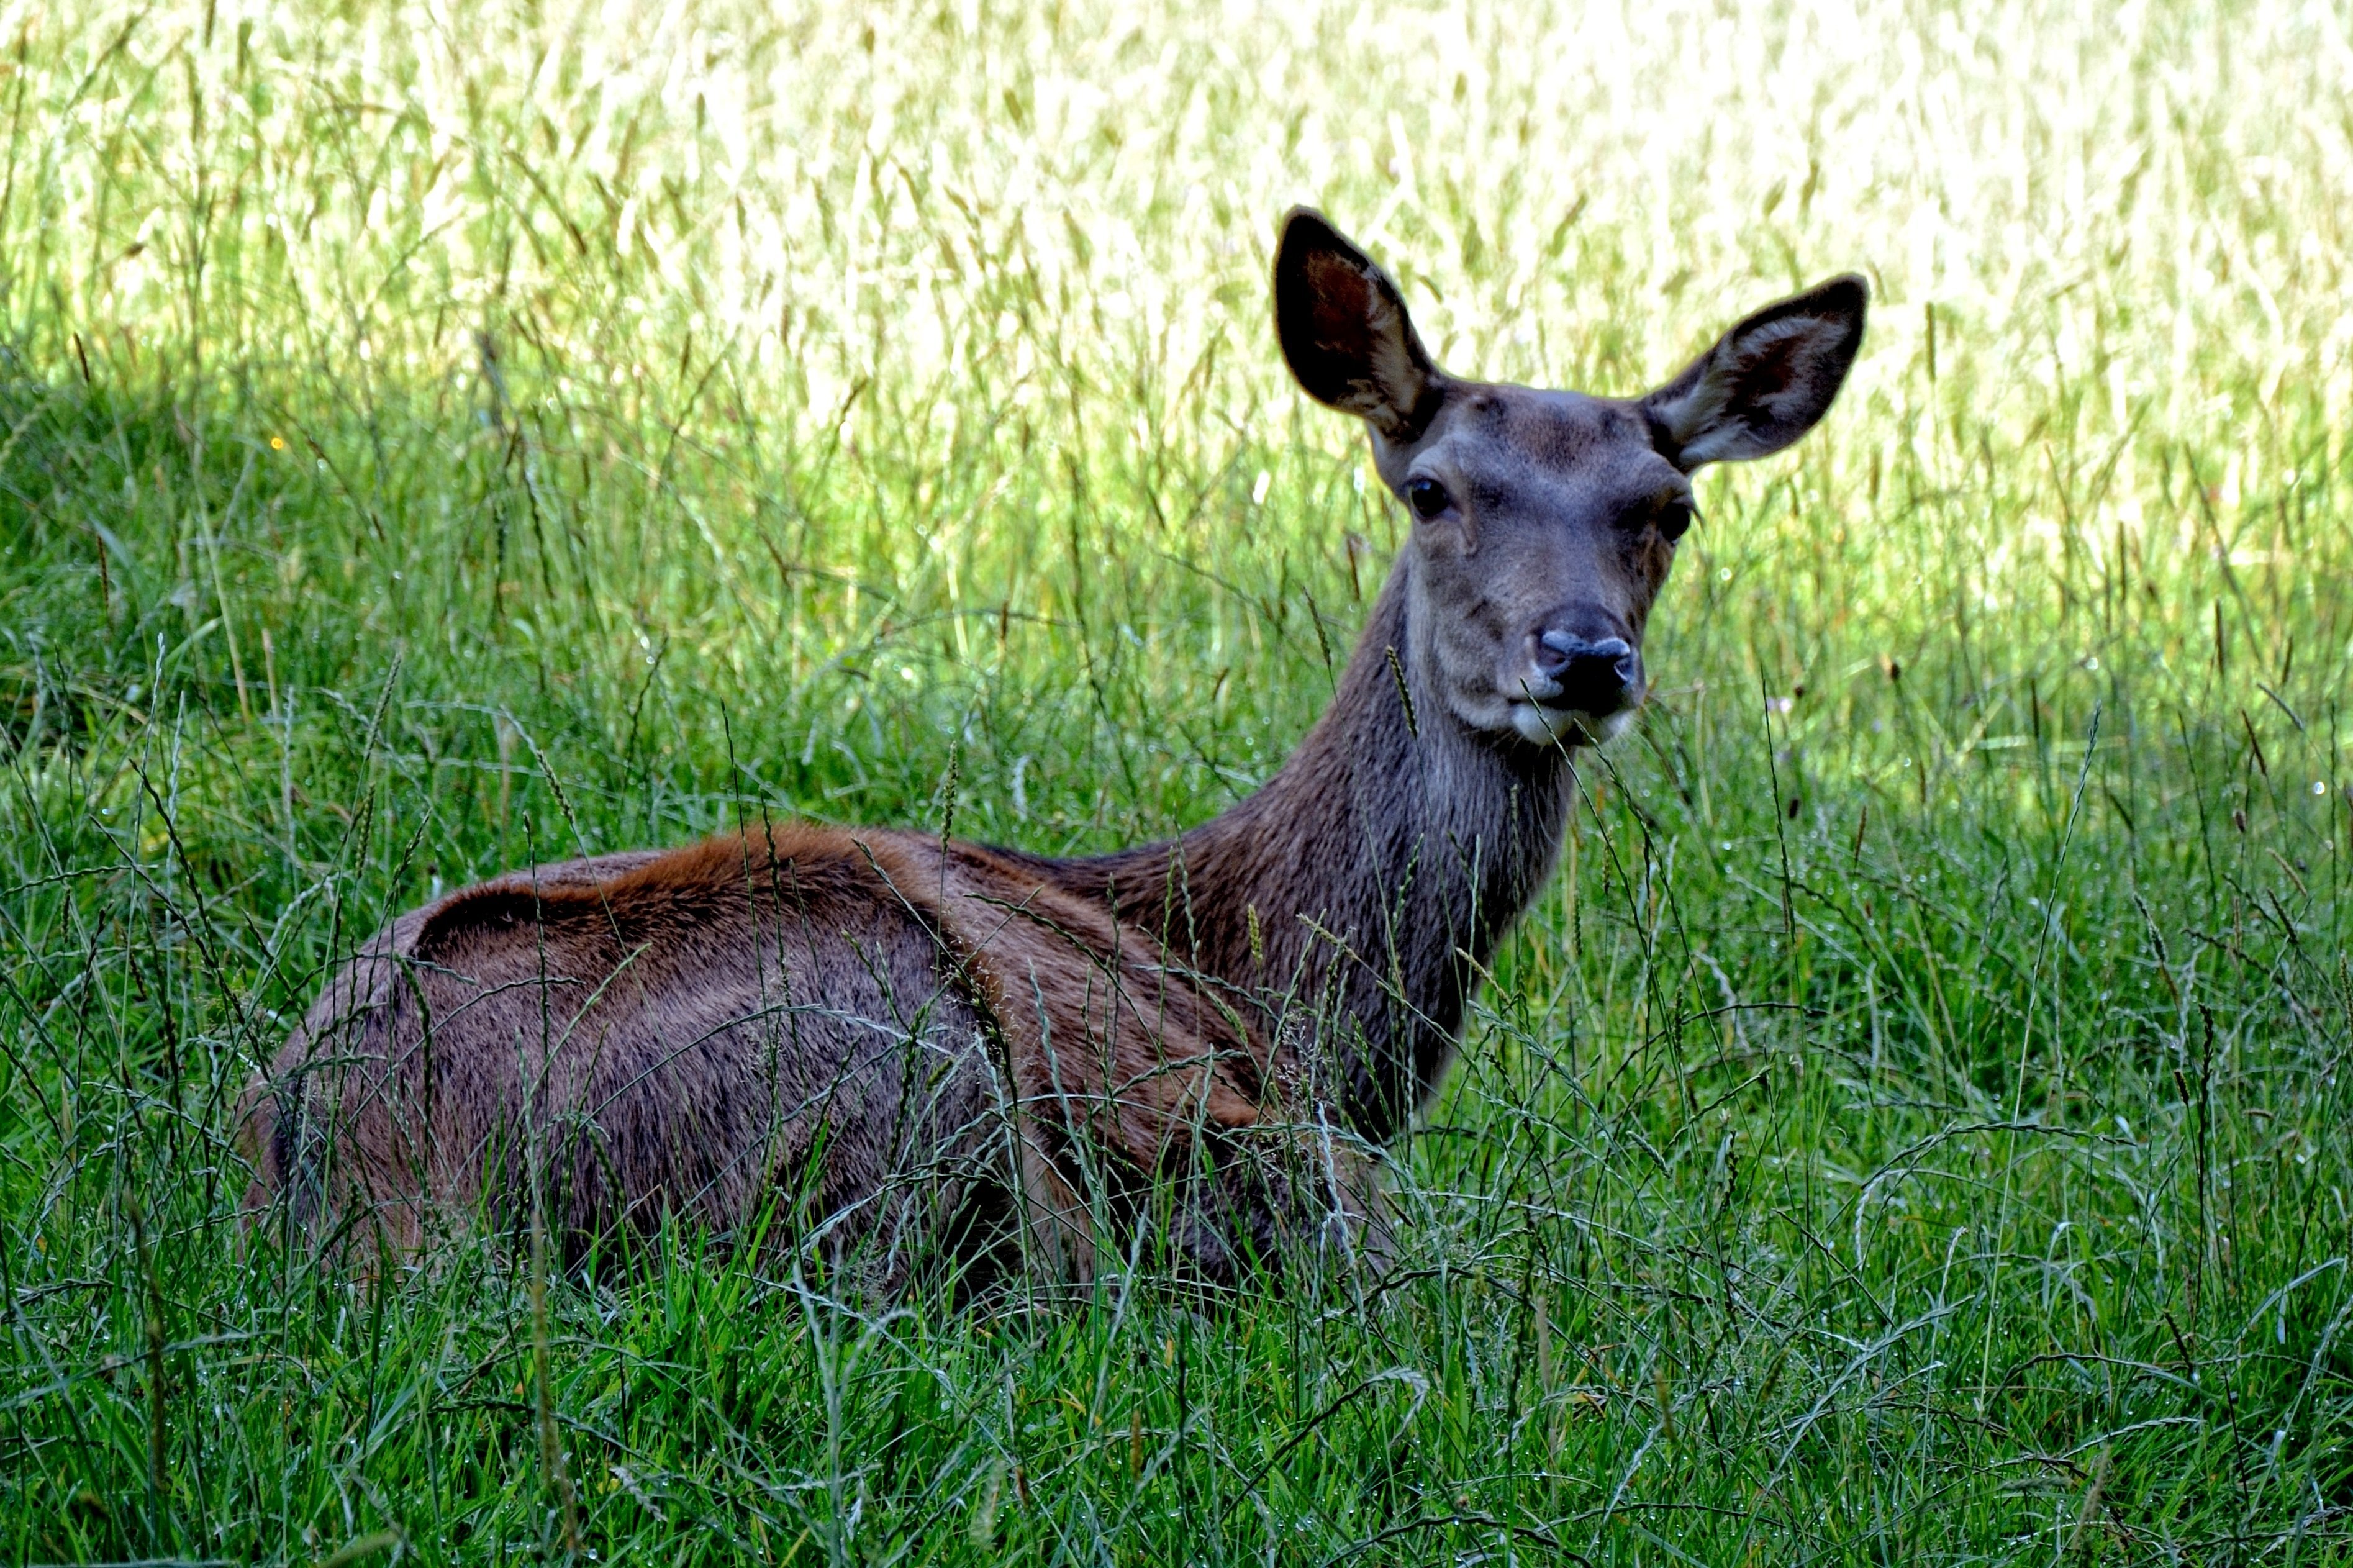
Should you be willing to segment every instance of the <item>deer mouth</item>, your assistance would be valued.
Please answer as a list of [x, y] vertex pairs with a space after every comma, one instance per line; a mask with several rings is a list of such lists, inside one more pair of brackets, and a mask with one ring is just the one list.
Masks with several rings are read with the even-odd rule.
[[1633, 703], [1601, 713], [1554, 705], [1526, 698], [1515, 698], [1509, 702], [1510, 727], [1525, 741], [1539, 746], [1600, 745], [1617, 737], [1633, 721]]

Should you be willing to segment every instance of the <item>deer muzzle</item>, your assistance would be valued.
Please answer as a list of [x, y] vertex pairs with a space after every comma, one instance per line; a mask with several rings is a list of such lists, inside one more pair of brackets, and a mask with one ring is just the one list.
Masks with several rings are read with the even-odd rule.
[[1606, 741], [1622, 729], [1643, 694], [1640, 653], [1623, 637], [1587, 638], [1567, 631], [1546, 629], [1533, 638], [1528, 671], [1512, 706], [1513, 724], [1524, 738], [1541, 744]]

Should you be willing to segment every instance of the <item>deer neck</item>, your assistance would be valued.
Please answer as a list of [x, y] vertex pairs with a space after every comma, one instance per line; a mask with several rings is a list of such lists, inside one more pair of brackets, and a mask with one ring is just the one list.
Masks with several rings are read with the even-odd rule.
[[1363, 1136], [1385, 1142], [1432, 1095], [1457, 1044], [1472, 993], [1499, 939], [1542, 888], [1558, 852], [1573, 779], [1565, 756], [1468, 731], [1453, 716], [1438, 689], [1426, 628], [1413, 625], [1412, 560], [1400, 557], [1340, 679], [1334, 701], [1280, 771], [1255, 795], [1179, 838], [1082, 864], [1132, 919], [1152, 908], [1172, 950], [1255, 1004], [1271, 1033], [1296, 1052], [1318, 1096], [1337, 1101]]

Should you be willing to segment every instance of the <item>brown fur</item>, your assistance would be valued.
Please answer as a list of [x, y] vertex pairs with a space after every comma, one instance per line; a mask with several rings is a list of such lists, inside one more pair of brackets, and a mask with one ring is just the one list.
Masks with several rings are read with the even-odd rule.
[[[338, 973], [246, 1097], [240, 1124], [256, 1174], [248, 1199], [338, 1246], [414, 1254], [453, 1215], [547, 1227], [571, 1250], [682, 1219], [743, 1237], [765, 1225], [889, 1289], [927, 1255], [1076, 1275], [1155, 1235], [1211, 1279], [1310, 1237], [1378, 1247], [1373, 1155], [1435, 1091], [1493, 947], [1550, 874], [1573, 786], [1569, 747], [1611, 731], [1642, 696], [1638, 651], [1697, 461], [1774, 451], [1811, 426], [1836, 391], [1861, 336], [1861, 284], [1842, 279], [1750, 317], [1660, 392], [1631, 403], [1455, 381], [1432, 365], [1388, 278], [1312, 213], [1287, 226], [1275, 283], [1285, 354], [1309, 392], [1366, 419], [1381, 475], [1404, 498], [1424, 486], [1415, 523], [1324, 716], [1262, 791], [1175, 841], [1069, 862], [898, 832], [779, 824], [682, 848], [546, 866], [459, 891], [393, 921]], [[1630, 678], [1588, 711], [1543, 664], [1547, 635], [1622, 644]]]
[[[787, 824], [659, 856], [627, 855], [543, 868], [457, 892], [394, 923], [337, 975], [248, 1097], [244, 1121], [257, 1169], [252, 1205], [283, 1193], [297, 1220], [363, 1226], [361, 1240], [410, 1253], [425, 1243], [433, 1215], [485, 1207], [495, 1224], [524, 1224], [535, 1193], [544, 1219], [573, 1245], [683, 1215], [730, 1232], [754, 1223], [778, 1184], [812, 1181], [792, 1219], [824, 1229], [828, 1249], [893, 1281], [929, 1234], [972, 1206], [1016, 1216], [1000, 1237], [1055, 1272], [1083, 1273], [1092, 1264], [1096, 1203], [1131, 1212], [1152, 1177], [1184, 1178], [1198, 1140], [1233, 1143], [1276, 1113], [1293, 1067], [1271, 1057], [1194, 975], [1166, 967], [1157, 943], [1008, 858], [902, 832], [855, 832]], [[1271, 1243], [1265, 1225], [1229, 1237], [1208, 1209], [1184, 1214], [1177, 1239], [1213, 1278], [1231, 1275], [1236, 1243]], [[1353, 1195], [1365, 1182], [1351, 1153], [1325, 1157]], [[811, 1172], [814, 1138], [831, 1141]]]

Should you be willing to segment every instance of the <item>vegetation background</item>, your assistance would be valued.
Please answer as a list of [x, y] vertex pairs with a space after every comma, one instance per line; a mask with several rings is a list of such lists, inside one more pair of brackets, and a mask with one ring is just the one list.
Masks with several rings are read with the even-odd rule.
[[[2328, 0], [1559, 5], [799, 3], [6, 3], [0, 37], [0, 1558], [21, 1560], [1240, 1563], [2342, 1563], [2353, 1557], [2353, 972], [2348, 972], [2353, 22]], [[699, 1247], [636, 1282], [551, 1281], [492, 1247], [371, 1287], [239, 1237], [228, 1106], [341, 952], [432, 891], [538, 858], [683, 840], [764, 812], [932, 825], [1048, 852], [1100, 849], [1197, 822], [1265, 778], [1320, 706], [1401, 528], [1349, 425], [1292, 390], [1271, 334], [1265, 276], [1276, 220], [1293, 200], [1319, 203], [1392, 266], [1442, 363], [1486, 376], [1626, 393], [1651, 384], [1754, 304], [1848, 267], [1876, 293], [1863, 359], [1825, 426], [1790, 456], [1710, 476], [1650, 640], [1662, 687], [1637, 733], [1590, 760], [1561, 876], [1502, 955], [1443, 1100], [1397, 1160], [1408, 1252], [1394, 1279], [1218, 1305], [1118, 1276], [1074, 1303], [852, 1311], [803, 1268]]]

